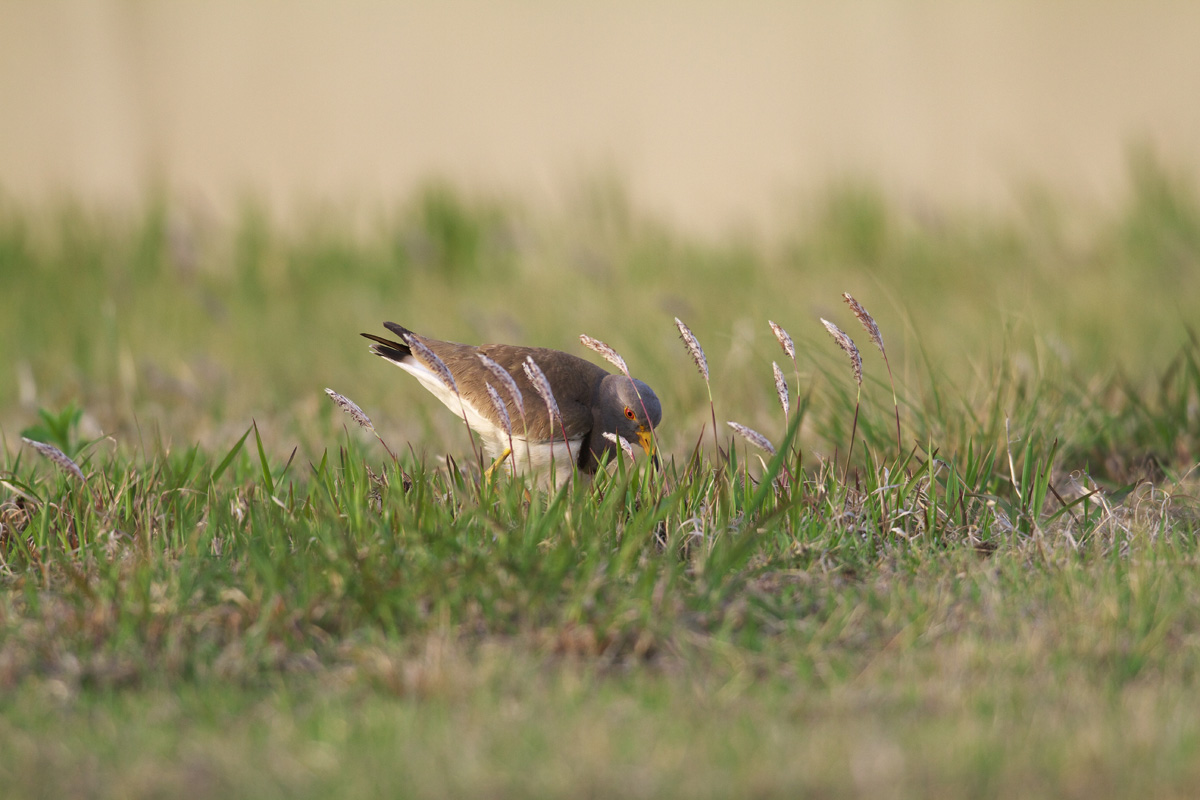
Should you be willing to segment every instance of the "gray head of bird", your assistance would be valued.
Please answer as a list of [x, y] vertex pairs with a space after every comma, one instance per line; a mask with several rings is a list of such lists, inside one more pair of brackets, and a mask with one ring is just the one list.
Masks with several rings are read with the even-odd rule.
[[[637, 443], [654, 459], [655, 445], [652, 431], [662, 420], [662, 410], [660, 401], [650, 387], [642, 381], [611, 373], [601, 380], [597, 388], [597, 396], [593, 408], [595, 422], [594, 429], [602, 434], [607, 432], [619, 435], [631, 443]], [[615, 454], [616, 445], [599, 436], [592, 438], [598, 456], [606, 452], [611, 456]]]

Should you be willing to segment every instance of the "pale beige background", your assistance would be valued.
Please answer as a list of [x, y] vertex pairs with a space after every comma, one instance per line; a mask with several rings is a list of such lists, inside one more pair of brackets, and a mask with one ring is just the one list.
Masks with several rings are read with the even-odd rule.
[[1200, 2], [820, 0], [813, 2], [551, 2], [547, 0], [392, 2], [381, 0], [0, 0], [0, 193], [39, 201], [67, 192], [106, 204], [135, 200], [156, 182], [193, 201], [221, 210], [249, 191], [279, 209], [314, 200], [367, 204], [394, 201], [431, 175], [550, 202], [594, 175], [617, 175], [644, 208], [696, 231], [770, 222], [788, 202], [847, 174], [869, 175], [906, 202], [1003, 206], [1030, 181], [1102, 205], [1122, 196], [1129, 143], [1149, 144], [1167, 164], [1191, 171], [1200, 163]]

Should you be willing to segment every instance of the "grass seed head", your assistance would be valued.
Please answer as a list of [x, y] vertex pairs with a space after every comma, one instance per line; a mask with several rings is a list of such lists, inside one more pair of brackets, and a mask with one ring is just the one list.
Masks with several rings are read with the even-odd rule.
[[762, 434], [748, 427], [736, 422], [728, 421], [728, 425], [751, 444], [767, 452], [772, 455], [776, 455], [776, 449], [770, 441]]
[[789, 394], [785, 378], [782, 371], [777, 362], [772, 361], [773, 372], [776, 390], [785, 414], [789, 412]]
[[868, 333], [871, 340], [878, 348], [886, 359], [886, 352], [879, 327], [871, 316], [861, 304], [849, 293], [843, 293], [843, 298]]
[[480, 352], [478, 356], [481, 362], [506, 390], [522, 418], [524, 418], [525, 412], [523, 402], [523, 396], [512, 375], [499, 364]]
[[835, 341], [850, 357], [855, 378], [860, 388], [863, 382], [862, 360], [858, 349], [851, 338], [843, 331], [834, 324], [821, 317], [822, 323]]
[[327, 395], [361, 427], [369, 431], [374, 432], [373, 424], [369, 418], [358, 405], [344, 396], [327, 387], [325, 391]]
[[527, 356], [523, 365], [524, 370], [535, 390], [544, 401], [552, 417], [561, 419], [561, 415], [548, 380], [544, 373], [531, 356]]
[[71, 474], [86, 485], [86, 479], [80, 467], [69, 457], [54, 445], [22, 437], [24, 442], [35, 449], [38, 453], [50, 460], [65, 471]]
[[438, 374], [442, 381], [457, 395], [458, 391], [455, 379], [446, 364], [426, 345], [417, 337], [409, 332], [403, 336], [405, 342], [416, 356], [428, 367]]
[[675, 321], [681, 337], [698, 369], [707, 383], [710, 379], [709, 370], [704, 352], [698, 341], [690, 329], [676, 316]]
[[606, 343], [585, 334], [580, 334], [580, 340], [583, 345], [598, 353], [615, 366], [624, 374], [628, 377], [631, 377], [630, 373], [623, 358], [610, 346]]
[[626, 456], [631, 460], [634, 458], [634, 452], [630, 443], [623, 437], [613, 432], [605, 431], [602, 435], [605, 439], [619, 446]]
[[796, 356], [793, 341], [788, 333], [779, 325], [773, 321], [768, 320], [769, 325], [775, 335], [786, 355], [795, 362]]
[[487, 392], [492, 404], [495, 409], [500, 420], [505, 433], [510, 436], [512, 435], [510, 415], [505, 404], [497, 391], [490, 382], [485, 382]]

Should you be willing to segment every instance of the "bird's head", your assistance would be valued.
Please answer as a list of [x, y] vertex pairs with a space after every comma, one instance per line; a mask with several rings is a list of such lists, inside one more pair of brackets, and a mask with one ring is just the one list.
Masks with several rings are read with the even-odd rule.
[[[623, 375], [609, 375], [600, 382], [598, 401], [595, 406], [596, 423], [599, 430], [619, 435], [631, 443], [638, 443], [651, 458], [656, 458], [653, 431], [662, 420], [662, 411], [660, 402], [651, 388], [641, 380], [631, 380]], [[612, 451], [614, 446], [605, 441], [604, 448]]]

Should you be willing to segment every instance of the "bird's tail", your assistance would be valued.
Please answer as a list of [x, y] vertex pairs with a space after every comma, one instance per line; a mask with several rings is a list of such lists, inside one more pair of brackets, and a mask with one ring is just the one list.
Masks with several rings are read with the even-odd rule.
[[[399, 362], [411, 356], [412, 352], [407, 344], [387, 339], [383, 337], [367, 333], [361, 333], [360, 335], [372, 341], [370, 348], [373, 353], [392, 362]], [[393, 322], [384, 322], [385, 327], [402, 338], [406, 334], [411, 334], [409, 330]]]

